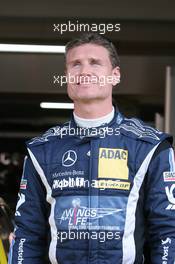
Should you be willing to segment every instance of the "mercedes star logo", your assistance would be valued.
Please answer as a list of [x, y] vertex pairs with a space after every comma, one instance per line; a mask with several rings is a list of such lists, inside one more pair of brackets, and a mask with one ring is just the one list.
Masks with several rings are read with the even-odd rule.
[[66, 167], [72, 166], [77, 160], [77, 156], [76, 152], [72, 150], [67, 150], [69, 151], [65, 152], [62, 158], [62, 165]]

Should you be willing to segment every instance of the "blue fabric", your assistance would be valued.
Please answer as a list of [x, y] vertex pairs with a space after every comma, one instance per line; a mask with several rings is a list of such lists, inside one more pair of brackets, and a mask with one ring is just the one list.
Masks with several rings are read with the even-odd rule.
[[[15, 241], [9, 262], [14, 264], [18, 263], [29, 264], [43, 264], [45, 256], [49, 252], [48, 243], [50, 247], [50, 263], [69, 264], [122, 264], [143, 263], [143, 245], [146, 237], [150, 246], [151, 264], [174, 264], [175, 256], [175, 216], [173, 194], [175, 177], [173, 173], [174, 163], [171, 147], [163, 149], [148, 162], [148, 167], [142, 176], [143, 180], [138, 191], [138, 195], [135, 199], [135, 212], [130, 217], [134, 219], [130, 227], [133, 233], [134, 243], [126, 248], [122, 247], [127, 240], [125, 236], [128, 217], [128, 205], [131, 199], [132, 189], [135, 184], [135, 177], [139, 180], [139, 171], [154, 148], [158, 149], [164, 140], [173, 141], [170, 136], [143, 124], [139, 119], [128, 119], [116, 111], [115, 116], [110, 124], [101, 126], [97, 131], [92, 129], [80, 132], [73, 119], [61, 127], [57, 126], [47, 131], [43, 136], [32, 139], [27, 144], [30, 153], [25, 163], [16, 213], [16, 220]], [[132, 257], [130, 261], [124, 262], [128, 255]]]

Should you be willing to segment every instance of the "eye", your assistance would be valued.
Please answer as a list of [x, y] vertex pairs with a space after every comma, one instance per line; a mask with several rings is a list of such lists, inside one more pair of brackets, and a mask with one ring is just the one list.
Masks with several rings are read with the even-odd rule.
[[73, 67], [78, 66], [80, 65], [80, 61], [76, 61], [73, 63]]
[[100, 65], [100, 61], [95, 59], [91, 59], [90, 63], [92, 64], [90, 65]]

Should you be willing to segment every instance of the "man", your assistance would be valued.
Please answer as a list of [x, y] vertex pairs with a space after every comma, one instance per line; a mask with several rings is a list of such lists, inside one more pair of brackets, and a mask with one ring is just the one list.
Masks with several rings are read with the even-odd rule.
[[9, 263], [38, 264], [44, 263], [44, 256], [47, 251], [47, 243], [49, 239], [49, 246], [48, 253], [51, 263], [68, 264], [78, 263], [83, 264], [140, 264], [144, 263], [144, 244], [146, 239], [149, 246], [150, 257], [149, 264], [173, 264], [175, 260], [175, 200], [173, 192], [175, 188], [175, 166], [173, 150], [171, 146], [172, 140], [170, 136], [143, 124], [139, 119], [126, 119], [112, 104], [112, 89], [119, 82], [120, 72], [118, 55], [112, 43], [98, 34], [87, 33], [68, 43], [66, 50], [66, 73], [68, 80], [68, 94], [74, 103], [74, 111], [71, 121], [60, 127], [55, 127], [46, 132], [42, 137], [35, 138], [27, 143], [29, 155], [25, 160], [16, 214], [15, 240], [12, 244], [10, 259]]

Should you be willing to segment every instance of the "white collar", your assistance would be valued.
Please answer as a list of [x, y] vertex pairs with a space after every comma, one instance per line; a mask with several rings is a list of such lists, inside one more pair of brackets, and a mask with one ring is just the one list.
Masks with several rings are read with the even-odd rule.
[[108, 123], [113, 119], [114, 115], [114, 107], [113, 107], [111, 112], [108, 114], [99, 118], [93, 119], [89, 119], [81, 118], [78, 116], [73, 112], [74, 119], [76, 123], [79, 127], [88, 127], [88, 128], [101, 126], [103, 124]]

